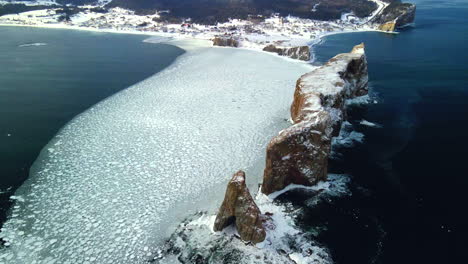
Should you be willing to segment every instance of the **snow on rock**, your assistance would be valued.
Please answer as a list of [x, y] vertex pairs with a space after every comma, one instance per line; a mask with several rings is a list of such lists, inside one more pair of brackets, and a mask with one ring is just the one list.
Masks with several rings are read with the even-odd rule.
[[287, 47], [281, 47], [271, 44], [262, 49], [268, 52], [276, 53], [281, 56], [285, 56], [290, 58], [295, 59], [306, 61], [309, 61], [311, 57], [310, 54], [310, 50], [309, 46]]
[[292, 126], [284, 130], [276, 137], [271, 140], [267, 148], [266, 166], [261, 191], [267, 195], [280, 190], [291, 184], [313, 185], [320, 181], [326, 180], [328, 165], [328, 159], [330, 155], [332, 137], [338, 135], [342, 123], [346, 116], [345, 105], [346, 99], [367, 94], [368, 77], [366, 56], [364, 50], [364, 43], [354, 47], [350, 53], [339, 54], [331, 59], [323, 66], [302, 76], [297, 82], [293, 102], [291, 108]]
[[[267, 231], [265, 241], [254, 245], [243, 242], [236, 231], [226, 229], [222, 232], [213, 232], [212, 228], [215, 216], [208, 213], [199, 212], [188, 218], [180, 224], [168, 240], [153, 253], [155, 263], [161, 264], [174, 263], [214, 263], [237, 264], [261, 264], [265, 263], [282, 264], [306, 264], [310, 263], [323, 264], [333, 263], [329, 252], [324, 246], [317, 242], [311, 232], [304, 232], [296, 222], [296, 218], [300, 212], [285, 204], [272, 201], [284, 192], [281, 191], [267, 196], [261, 193], [256, 196], [255, 201], [262, 212], [270, 218], [265, 226]], [[311, 194], [310, 207], [314, 207], [324, 201], [328, 201], [332, 198], [350, 195], [348, 184], [350, 180], [347, 175], [330, 174], [327, 181], [321, 182], [314, 186], [308, 187], [293, 185], [288, 186], [284, 191], [288, 191], [298, 188], [304, 189]], [[317, 233], [321, 232], [317, 227]]]
[[[159, 244], [169, 236], [182, 218], [199, 210], [211, 210], [222, 201], [223, 190], [231, 172], [242, 168], [250, 175], [261, 175], [266, 141], [287, 125], [284, 121], [287, 116], [293, 86], [297, 77], [311, 70], [311, 66], [300, 63], [289, 62], [277, 57], [253, 51], [234, 49], [199, 48], [185, 53], [167, 69], [105, 100], [73, 119], [44, 149], [32, 168], [30, 177], [15, 193], [15, 205], [1, 231], [0, 236], [6, 243], [0, 250], [0, 263], [145, 263]], [[260, 181], [252, 176], [252, 182]]]
[[253, 199], [246, 185], [245, 178], [245, 172], [241, 171], [235, 173], [228, 184], [224, 200], [218, 212], [214, 225], [214, 231], [221, 231], [225, 228], [234, 223], [239, 234], [242, 240], [256, 244], [263, 241], [266, 235], [263, 223], [266, 219], [261, 213]]

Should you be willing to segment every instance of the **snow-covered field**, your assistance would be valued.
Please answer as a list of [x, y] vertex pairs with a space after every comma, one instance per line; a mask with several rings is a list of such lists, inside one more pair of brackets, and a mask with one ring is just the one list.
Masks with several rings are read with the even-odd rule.
[[158, 12], [152, 15], [137, 15], [132, 11], [119, 8], [111, 8], [108, 13], [97, 13], [88, 9], [72, 16], [69, 22], [60, 21], [61, 14], [57, 13], [58, 9], [39, 10], [1, 16], [0, 25], [19, 25], [76, 29], [102, 31], [120, 33], [134, 33], [169, 36], [175, 38], [192, 38], [209, 40], [217, 36], [232, 36], [240, 41], [240, 47], [259, 50], [269, 44], [273, 44], [281, 46], [294, 46], [311, 45], [324, 36], [338, 33], [362, 31], [376, 31], [378, 26], [372, 23], [373, 18], [380, 13], [388, 4], [378, 0], [373, 0], [379, 6], [369, 18], [359, 19], [351, 13], [343, 14], [341, 19], [333, 21], [322, 21], [292, 17], [285, 17], [273, 16], [260, 23], [254, 23], [250, 21], [234, 19], [214, 26], [187, 23], [186, 25], [161, 23], [154, 20], [160, 16]]
[[242, 49], [205, 48], [199, 46], [180, 57], [172, 66], [100, 103], [72, 120], [44, 149], [32, 169], [31, 176], [12, 198], [17, 201], [0, 235], [7, 243], [0, 251], [0, 263], [143, 263], [151, 256], [160, 241], [171, 233], [183, 217], [198, 210], [212, 210], [219, 205], [224, 195], [225, 185], [235, 171], [245, 169], [252, 189], [261, 179], [264, 160], [264, 149], [271, 137], [288, 125], [289, 107], [297, 77], [311, 70], [311, 66], [305, 63], [285, 61], [279, 57]]
[[[30, 6], [43, 5], [47, 6], [48, 5], [55, 5], [58, 3], [54, 0], [32, 0], [28, 1], [14, 0], [0, 0], [0, 5], [7, 4], [24, 4]], [[94, 5], [97, 6], [103, 6], [107, 4], [113, 0], [95, 0]]]
[[19, 1], [13, 0], [9, 1], [5, 0], [0, 0], [0, 5], [9, 4], [24, 4], [29, 6], [42, 5], [53, 5], [57, 3], [53, 0], [39, 0], [25, 1], [17, 0]]

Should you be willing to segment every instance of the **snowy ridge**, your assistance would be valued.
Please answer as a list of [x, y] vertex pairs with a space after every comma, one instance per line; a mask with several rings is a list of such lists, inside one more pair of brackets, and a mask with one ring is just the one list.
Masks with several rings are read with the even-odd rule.
[[18, 1], [14, 0], [8, 1], [4, 0], [0, 0], [0, 5], [11, 4], [23, 4], [29, 6], [42, 5], [46, 6], [55, 5], [58, 3], [54, 0], [41, 0], [23, 1]]

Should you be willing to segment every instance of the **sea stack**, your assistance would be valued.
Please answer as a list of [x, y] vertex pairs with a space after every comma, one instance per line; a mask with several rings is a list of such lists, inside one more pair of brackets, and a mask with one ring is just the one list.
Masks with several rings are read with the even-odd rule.
[[245, 174], [243, 171], [239, 171], [234, 174], [231, 180], [229, 181], [223, 202], [216, 217], [214, 227], [214, 231], [221, 231], [226, 227], [234, 223], [242, 240], [255, 244], [264, 241], [266, 236], [266, 232], [263, 226], [264, 218], [249, 192], [245, 182]]
[[345, 100], [351, 98], [367, 94], [368, 77], [367, 64], [363, 43], [354, 47], [350, 53], [339, 54], [331, 59], [324, 65], [300, 77], [296, 84], [296, 88], [291, 109], [292, 126], [282, 131], [270, 141], [267, 148], [266, 163], [261, 191], [267, 195], [280, 190], [291, 184], [297, 184], [309, 186], [314, 185], [319, 181], [326, 180], [328, 168], [328, 159], [331, 147], [331, 138], [338, 135], [343, 121], [346, 117]]

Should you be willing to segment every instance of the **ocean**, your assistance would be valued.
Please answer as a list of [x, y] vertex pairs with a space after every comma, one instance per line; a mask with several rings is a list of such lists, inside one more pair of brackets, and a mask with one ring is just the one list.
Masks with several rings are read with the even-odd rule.
[[2, 27], [0, 29], [0, 130], [0, 222], [4, 221], [6, 212], [10, 206], [9, 198], [29, 175], [29, 169], [43, 148], [62, 127], [74, 117], [105, 98], [162, 70], [172, 63], [179, 55], [183, 54], [183, 50], [171, 45], [142, 43], [147, 36], [103, 33], [56, 29], [48, 29], [21, 27]]
[[368, 61], [371, 91], [368, 104], [350, 106], [350, 122], [357, 138], [352, 148], [341, 147], [331, 165], [331, 172], [351, 174], [351, 195], [331, 201], [325, 201], [317, 207], [307, 209], [302, 193], [291, 194], [284, 200], [293, 199], [299, 208], [306, 208], [299, 221], [307, 228], [321, 229], [317, 239], [329, 248], [336, 263], [464, 263], [463, 248], [466, 243], [466, 200], [465, 194], [468, 184], [465, 159], [468, 155], [468, 144], [464, 137], [468, 134], [468, 45], [468, 1], [413, 1], [417, 6], [415, 25], [404, 29], [397, 35], [392, 35], [370, 32], [327, 36], [315, 49], [317, 61], [323, 63], [336, 54], [348, 51], [354, 45], [365, 42]]
[[[226, 49], [205, 50], [186, 57], [180, 56], [184, 51], [172, 46], [140, 43], [145, 37], [59, 30], [18, 28], [0, 28], [13, 36], [6, 52], [0, 52], [2, 69], [9, 69], [17, 61], [35, 59], [32, 69], [20, 64], [10, 72], [0, 72], [0, 91], [9, 96], [7, 101], [1, 96], [0, 113], [13, 113], [1, 116], [1, 146], [10, 146], [2, 154], [8, 176], [2, 186], [14, 190], [27, 176], [28, 166], [52, 138], [33, 168], [32, 177], [16, 196], [18, 207], [8, 224], [5, 236], [12, 243], [2, 249], [0, 256], [18, 263], [25, 259], [82, 261], [143, 262], [163, 254], [158, 263], [182, 260], [208, 259], [228, 263], [286, 263], [291, 260], [281, 249], [296, 250], [306, 246], [317, 263], [462, 263], [466, 234], [465, 191], [468, 186], [464, 160], [467, 155], [468, 111], [468, 46], [468, 3], [464, 1], [418, 1], [415, 25], [406, 28], [396, 35], [371, 32], [330, 35], [314, 48], [316, 64], [322, 64], [339, 52], [347, 52], [355, 45], [364, 41], [369, 64], [370, 92], [368, 98], [349, 104], [349, 123], [334, 146], [329, 187], [320, 194], [297, 190], [281, 195], [277, 204], [266, 207], [295, 225], [294, 229], [287, 223], [279, 228], [293, 234], [260, 251], [222, 235], [213, 235], [203, 223], [211, 223], [210, 212], [192, 214], [194, 208], [213, 208], [220, 204], [226, 182], [235, 169], [246, 169], [251, 189], [260, 181], [264, 147], [271, 135], [287, 125], [286, 118], [295, 80], [306, 68], [269, 55]], [[161, 228], [171, 236], [162, 251], [154, 249], [154, 230]], [[160, 73], [94, 107], [95, 103], [160, 71]], [[186, 214], [192, 215], [171, 235], [169, 230], [179, 223]], [[51, 80], [68, 84], [66, 91], [50, 85]], [[85, 109], [89, 109], [69, 124], [53, 139], [58, 130]], [[194, 201], [184, 208], [179, 205], [185, 195]], [[12, 153], [35, 145], [34, 149], [11, 157]], [[201, 193], [211, 193], [203, 204]], [[28, 214], [36, 214], [37, 222], [29, 220]], [[277, 104], [278, 112], [271, 108], [272, 100]], [[24, 138], [13, 139], [21, 130]], [[179, 56], [177, 63], [163, 70]], [[48, 45], [22, 45], [41, 42]], [[6, 87], [25, 87], [19, 91]], [[8, 81], [18, 84], [2, 85]]]

